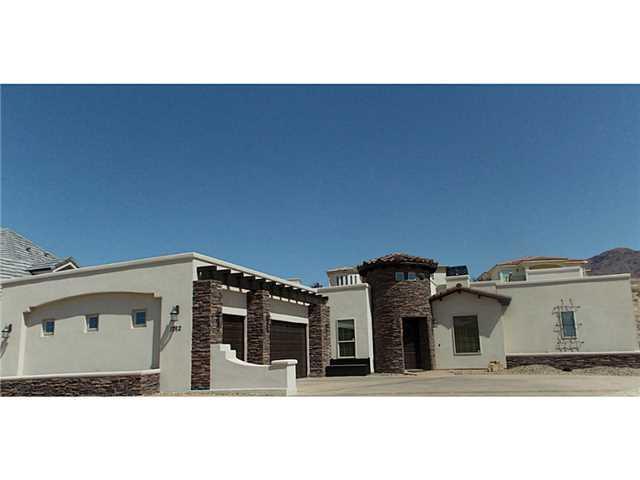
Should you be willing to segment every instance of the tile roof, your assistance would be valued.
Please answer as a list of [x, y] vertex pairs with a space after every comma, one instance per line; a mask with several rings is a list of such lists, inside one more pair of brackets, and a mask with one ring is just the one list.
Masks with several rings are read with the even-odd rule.
[[439, 300], [451, 294], [456, 293], [461, 293], [463, 292], [475, 295], [479, 297], [484, 297], [494, 299], [498, 301], [501, 304], [505, 306], [509, 305], [511, 301], [511, 297], [495, 293], [488, 292], [484, 290], [466, 287], [457, 284], [457, 286], [444, 290], [430, 297], [430, 301]]
[[439, 264], [435, 260], [411, 255], [404, 253], [392, 253], [387, 255], [366, 261], [365, 261], [357, 267], [360, 274], [363, 273], [374, 268], [379, 267], [403, 264], [424, 267], [431, 270], [435, 270]]
[[31, 270], [52, 270], [61, 265], [70, 261], [77, 264], [71, 257], [61, 258], [37, 245], [28, 239], [8, 228], [0, 228], [0, 280], [32, 275]]
[[527, 256], [519, 258], [501, 262], [496, 265], [518, 265], [526, 262], [535, 261], [551, 261], [558, 260], [562, 261], [581, 262], [586, 262], [586, 260], [580, 259], [571, 259], [567, 257], [540, 256]]

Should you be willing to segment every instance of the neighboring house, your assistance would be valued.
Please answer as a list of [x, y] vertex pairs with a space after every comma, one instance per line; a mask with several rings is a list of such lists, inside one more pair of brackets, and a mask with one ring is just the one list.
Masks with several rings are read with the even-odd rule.
[[[365, 262], [361, 266], [328, 271], [330, 286], [319, 291], [328, 297], [331, 308], [331, 364], [357, 363], [374, 365], [370, 371], [399, 373], [409, 369], [433, 369], [484, 368], [496, 363], [509, 367], [523, 364], [544, 363], [564, 368], [597, 365], [640, 366], [638, 347], [640, 324], [635, 328], [630, 274], [590, 276], [586, 269], [587, 261], [560, 257], [526, 257], [497, 264], [482, 276], [485, 280], [472, 282], [465, 266], [443, 267], [433, 260], [402, 254], [393, 254]], [[335, 280], [356, 274], [356, 281], [344, 286]]]
[[0, 228], [0, 280], [78, 268], [78, 265], [72, 257], [61, 258], [37, 245], [31, 241], [12, 230], [7, 228]]

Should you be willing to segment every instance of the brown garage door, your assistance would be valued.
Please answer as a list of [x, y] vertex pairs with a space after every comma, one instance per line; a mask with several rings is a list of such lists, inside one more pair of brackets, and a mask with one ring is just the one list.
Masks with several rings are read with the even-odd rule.
[[271, 360], [290, 359], [296, 359], [298, 362], [296, 368], [296, 375], [298, 378], [307, 376], [307, 354], [306, 325], [301, 324], [277, 321], [272, 321], [270, 338], [271, 340]]
[[223, 344], [230, 344], [232, 349], [236, 351], [236, 355], [238, 359], [243, 360], [245, 359], [244, 354], [244, 317], [242, 316], [223, 314]]

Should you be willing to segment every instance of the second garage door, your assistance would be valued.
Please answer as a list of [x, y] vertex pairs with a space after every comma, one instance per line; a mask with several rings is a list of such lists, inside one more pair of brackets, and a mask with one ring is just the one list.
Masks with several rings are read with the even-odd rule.
[[270, 349], [271, 353], [271, 360], [290, 359], [296, 359], [298, 362], [296, 368], [296, 375], [298, 378], [307, 376], [307, 348], [306, 325], [304, 324], [276, 321], [272, 321], [271, 328], [271, 345]]

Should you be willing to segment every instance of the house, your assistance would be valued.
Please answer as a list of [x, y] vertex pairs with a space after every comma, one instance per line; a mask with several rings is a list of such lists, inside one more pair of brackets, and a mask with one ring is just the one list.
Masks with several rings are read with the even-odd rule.
[[432, 259], [396, 253], [328, 271], [329, 287], [315, 288], [202, 254], [190, 252], [80, 268], [72, 258], [59, 258], [12, 231], [3, 230], [3, 266], [8, 266], [1, 287], [0, 395], [137, 395], [198, 390], [296, 393], [296, 378], [311, 376], [364, 375], [374, 372], [400, 373], [414, 369], [483, 369], [543, 362], [564, 368], [595, 365], [640, 366], [640, 353], [628, 274], [589, 276], [584, 261], [545, 257], [530, 257], [495, 265], [481, 281], [471, 281], [466, 265], [442, 266]]
[[234, 390], [271, 391], [288, 394], [295, 393], [295, 377], [323, 376], [329, 360], [329, 310], [326, 297], [304, 285], [198, 253], [183, 253], [117, 263], [18, 276], [2, 280], [3, 299], [0, 323], [3, 331], [0, 352], [0, 390], [2, 395], [90, 395], [146, 394], [160, 391], [181, 392], [192, 390]]
[[561, 257], [526, 257], [499, 263], [482, 275], [480, 281], [472, 281], [465, 266], [440, 266], [435, 260], [396, 253], [364, 262], [357, 267], [344, 267], [328, 271], [329, 286], [318, 290], [328, 298], [331, 309], [331, 370], [353, 374], [353, 364], [362, 366], [358, 373], [381, 372], [399, 373], [409, 369], [486, 369], [489, 365], [513, 366], [541, 363], [563, 368], [604, 365], [640, 367], [640, 328], [634, 319], [630, 274], [590, 276], [586, 268], [588, 261]]

